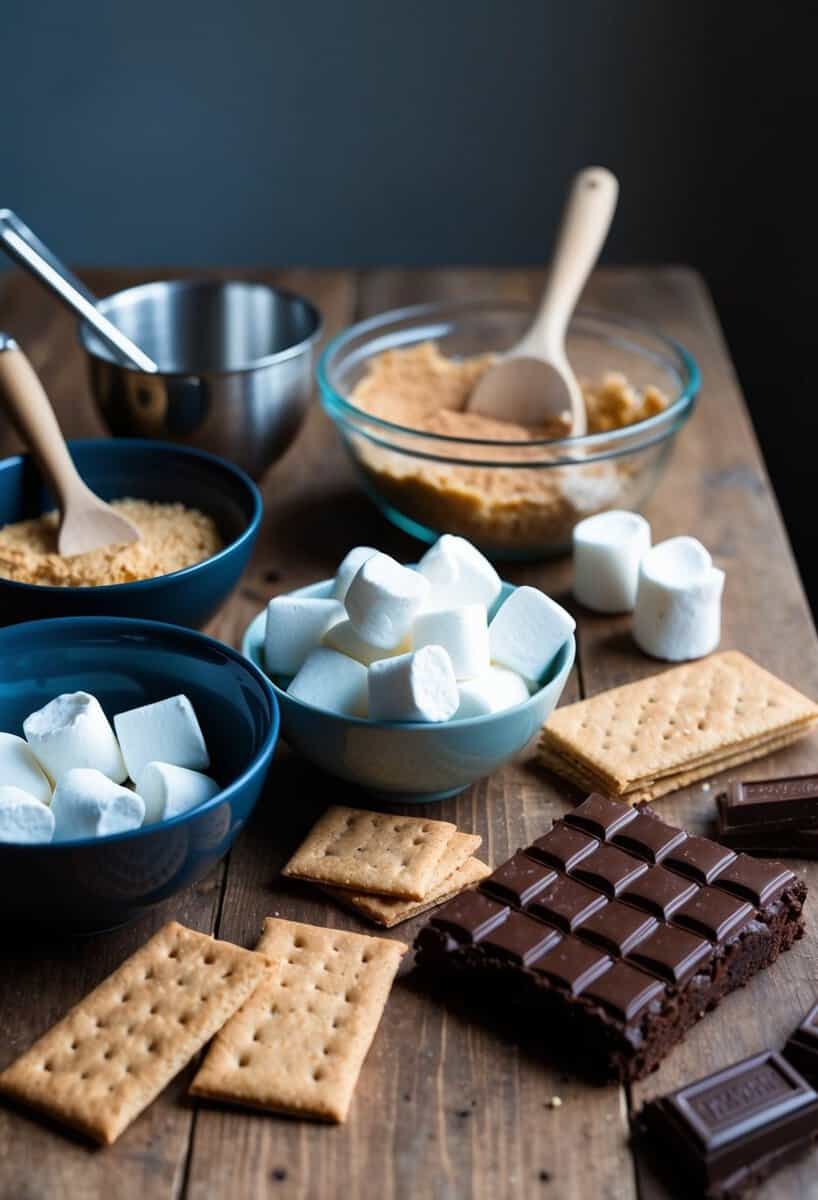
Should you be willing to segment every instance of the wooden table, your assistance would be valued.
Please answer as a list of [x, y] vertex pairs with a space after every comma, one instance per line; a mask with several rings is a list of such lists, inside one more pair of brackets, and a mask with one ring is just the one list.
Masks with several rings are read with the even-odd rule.
[[[191, 1104], [185, 1097], [192, 1070], [185, 1071], [111, 1149], [96, 1151], [34, 1119], [0, 1108], [0, 1196], [5, 1200], [107, 1197], [128, 1200], [270, 1197], [463, 1198], [547, 1197], [628, 1200], [665, 1194], [633, 1159], [627, 1145], [630, 1115], [645, 1099], [783, 1039], [816, 995], [818, 937], [810, 898], [806, 938], [694, 1029], [654, 1076], [633, 1088], [587, 1086], [537, 1060], [506, 1034], [443, 1010], [404, 974], [398, 981], [360, 1079], [349, 1122], [338, 1128]], [[818, 644], [789, 545], [707, 292], [698, 276], [683, 267], [603, 269], [587, 289], [591, 304], [644, 319], [687, 344], [703, 368], [702, 400], [648, 509], [656, 539], [683, 532], [698, 535], [728, 574], [723, 646], [740, 648], [811, 696], [818, 696]], [[0, 946], [0, 1068], [9, 1062], [170, 917], [249, 947], [265, 915], [273, 914], [345, 928], [365, 928], [308, 888], [284, 887], [277, 872], [325, 801], [355, 802], [354, 790], [321, 778], [283, 749], [275, 762], [255, 816], [225, 864], [134, 926], [93, 940]], [[327, 418], [316, 403], [296, 444], [265, 479], [266, 520], [254, 561], [233, 599], [211, 625], [210, 632], [236, 646], [245, 625], [270, 595], [328, 575], [351, 544], [369, 542], [408, 560], [418, 546], [386, 524], [358, 489]], [[535, 297], [542, 281], [535, 270], [265, 271], [254, 276], [306, 293], [323, 311], [328, 335], [370, 313], [420, 300], [473, 296]], [[71, 321], [39, 287], [12, 275], [0, 296], [0, 327], [16, 335], [48, 387], [68, 435], [98, 432]], [[565, 805], [557, 787], [531, 763], [508, 768], [431, 812], [483, 835], [482, 855], [494, 865], [544, 830]], [[658, 665], [633, 651], [625, 619], [600, 619], [578, 612], [578, 659], [566, 701], [654, 672]], [[701, 831], [712, 814], [714, 790], [696, 787], [659, 802], [668, 818]], [[815, 1155], [777, 1175], [761, 1194], [766, 1197], [818, 1197]], [[569, 562], [506, 569], [511, 579], [536, 583], [571, 608]], [[742, 772], [754, 777], [818, 768], [818, 748], [814, 738]], [[88, 271], [85, 279], [101, 295], [150, 276], [144, 271]], [[396, 929], [393, 935], [411, 941], [417, 922]], [[818, 892], [818, 865], [803, 870]], [[6, 430], [0, 448], [14, 444]]]

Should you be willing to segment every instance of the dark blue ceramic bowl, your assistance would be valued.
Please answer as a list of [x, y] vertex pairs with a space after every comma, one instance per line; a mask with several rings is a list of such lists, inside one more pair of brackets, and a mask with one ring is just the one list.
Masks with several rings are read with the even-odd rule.
[[[226, 545], [218, 554], [190, 567], [159, 578], [101, 587], [63, 588], [26, 584], [0, 579], [0, 625], [45, 618], [98, 615], [155, 619], [197, 628], [205, 624], [234, 588], [252, 552], [261, 519], [262, 505], [259, 490], [246, 474], [226, 461], [205, 452], [150, 440], [99, 438], [68, 442], [81, 477], [105, 500], [127, 497], [184, 504], [199, 509], [214, 518]], [[0, 526], [39, 515], [55, 505], [28, 455], [0, 460]]]
[[59, 693], [84, 689], [97, 696], [110, 718], [116, 712], [183, 692], [191, 699], [200, 721], [212, 759], [211, 773], [225, 789], [201, 807], [164, 823], [101, 839], [85, 839], [40, 845], [0, 845], [0, 923], [33, 924], [52, 930], [99, 931], [128, 921], [203, 876], [228, 850], [256, 803], [277, 741], [279, 725], [278, 705], [268, 679], [240, 653], [197, 632], [156, 622], [110, 618], [73, 618], [20, 624], [0, 630], [0, 730], [19, 733], [24, 717]]

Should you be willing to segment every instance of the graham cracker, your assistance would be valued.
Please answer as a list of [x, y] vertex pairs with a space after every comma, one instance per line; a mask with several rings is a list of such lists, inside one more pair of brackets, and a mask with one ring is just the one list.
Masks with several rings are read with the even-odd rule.
[[106, 1145], [113, 1142], [252, 993], [270, 966], [265, 957], [171, 922], [158, 932], [0, 1075], [0, 1093], [26, 1104]]
[[806, 732], [818, 721], [818, 706], [737, 651], [725, 651], [556, 710], [541, 734], [540, 750], [543, 761], [565, 774], [569, 768], [611, 795], [630, 798], [648, 788], [655, 796], [680, 786], [679, 777], [691, 782], [691, 771], [698, 778], [723, 768], [720, 764], [738, 765]]
[[433, 884], [441, 858], [457, 828], [454, 824], [430, 819], [382, 814], [340, 806], [331, 806], [318, 821], [283, 870], [283, 874], [337, 887], [415, 900], [423, 900]]
[[275, 963], [251, 997], [218, 1034], [191, 1086], [192, 1095], [288, 1114], [344, 1122], [364, 1059], [378, 1026], [396, 972], [407, 947], [399, 942], [267, 917], [257, 949]]

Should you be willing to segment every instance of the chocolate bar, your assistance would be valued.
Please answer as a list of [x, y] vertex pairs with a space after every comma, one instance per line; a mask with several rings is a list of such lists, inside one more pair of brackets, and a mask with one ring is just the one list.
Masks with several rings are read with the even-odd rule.
[[768, 964], [803, 934], [802, 909], [807, 886], [782, 864], [763, 862], [664, 823], [648, 806], [634, 807], [594, 794], [552, 826], [550, 831], [502, 865], [475, 890], [463, 893], [436, 912], [416, 937], [417, 965], [433, 979], [479, 983], [480, 997], [490, 1000], [495, 992], [504, 1007], [530, 1011], [538, 1028], [548, 1027], [561, 1042], [570, 1033], [573, 1063], [595, 1075], [637, 1080], [651, 1071], [702, 1014]]
[[818, 774], [749, 782], [736, 781], [730, 784], [726, 792], [717, 797], [721, 825], [726, 831], [748, 827], [768, 830], [818, 826]]
[[637, 1139], [661, 1169], [669, 1173], [677, 1186], [686, 1185], [683, 1195], [693, 1194], [715, 1200], [733, 1200], [769, 1176], [779, 1165], [802, 1154], [818, 1136], [818, 1093], [780, 1054], [764, 1051], [645, 1105], [636, 1119]]
[[818, 1002], [808, 1012], [786, 1043], [783, 1054], [813, 1085], [818, 1085]]
[[789, 830], [739, 832], [730, 830], [724, 832], [718, 827], [717, 835], [720, 840], [736, 851], [742, 851], [763, 858], [799, 858], [807, 860], [818, 859], [818, 828], [793, 828]]

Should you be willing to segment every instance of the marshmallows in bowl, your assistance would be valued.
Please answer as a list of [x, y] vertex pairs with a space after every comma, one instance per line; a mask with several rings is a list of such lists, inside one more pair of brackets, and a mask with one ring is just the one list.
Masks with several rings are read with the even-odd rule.
[[519, 587], [497, 608], [504, 587], [493, 566], [472, 544], [460, 537], [445, 534], [426, 552], [416, 567], [408, 567], [370, 547], [355, 547], [341, 563], [329, 599], [296, 595], [272, 598], [266, 612], [265, 667], [270, 674], [281, 679], [291, 697], [323, 711], [380, 722], [443, 723], [447, 721], [489, 715], [523, 703], [530, 696], [575, 627], [569, 614], [536, 588]]

